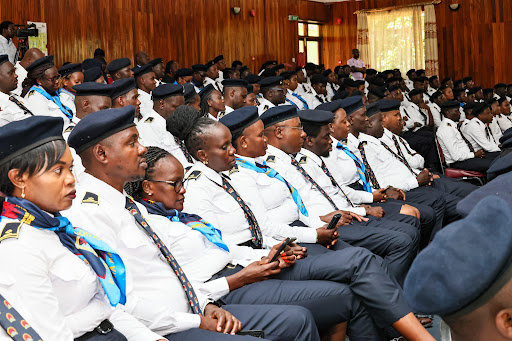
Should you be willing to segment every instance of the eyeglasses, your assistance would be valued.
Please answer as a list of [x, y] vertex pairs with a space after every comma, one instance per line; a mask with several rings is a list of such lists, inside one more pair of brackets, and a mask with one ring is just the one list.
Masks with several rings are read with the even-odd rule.
[[296, 129], [302, 131], [304, 130], [303, 125], [301, 125], [297, 127], [287, 126], [279, 126], [276, 128], [285, 128]]
[[50, 82], [54, 82], [60, 80], [61, 76], [62, 75], [59, 75], [55, 76], [51, 78], [42, 78]]
[[156, 182], [166, 183], [174, 187], [174, 191], [177, 193], [179, 193], [184, 183], [184, 179], [183, 179], [176, 181], [155, 180], [147, 180], [146, 178], [147, 181]]

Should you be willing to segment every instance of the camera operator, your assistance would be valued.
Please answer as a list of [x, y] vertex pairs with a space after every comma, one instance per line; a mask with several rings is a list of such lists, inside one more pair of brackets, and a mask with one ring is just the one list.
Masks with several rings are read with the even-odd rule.
[[11, 92], [17, 95], [21, 97], [22, 87], [22, 82], [26, 79], [27, 75], [26, 67], [33, 63], [36, 60], [41, 58], [45, 56], [43, 52], [37, 48], [30, 48], [24, 55], [22, 60], [16, 62], [15, 66], [16, 70], [16, 74], [18, 75], [18, 85], [16, 89]]
[[13, 42], [12, 38], [15, 36], [16, 30], [15, 26], [12, 22], [8, 21], [3, 21], [0, 25], [0, 55], [4, 54], [8, 55], [9, 61], [14, 64], [15, 60], [16, 51], [17, 49]]

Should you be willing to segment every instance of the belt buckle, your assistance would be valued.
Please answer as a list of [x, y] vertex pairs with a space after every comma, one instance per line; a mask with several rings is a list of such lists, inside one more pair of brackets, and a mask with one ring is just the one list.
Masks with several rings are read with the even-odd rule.
[[108, 334], [109, 333], [112, 331], [114, 326], [113, 325], [108, 319], [106, 319], [97, 327], [95, 329], [99, 334], [104, 335]]

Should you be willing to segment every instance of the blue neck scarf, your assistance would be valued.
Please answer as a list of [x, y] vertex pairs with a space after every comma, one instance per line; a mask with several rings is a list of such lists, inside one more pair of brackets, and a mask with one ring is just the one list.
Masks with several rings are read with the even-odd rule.
[[220, 231], [201, 217], [197, 215], [185, 213], [174, 209], [166, 209], [162, 203], [144, 199], [140, 199], [138, 202], [145, 206], [149, 213], [166, 217], [174, 222], [180, 222], [203, 234], [209, 241], [228, 252], [229, 252], [229, 249], [222, 239], [221, 231]]
[[57, 91], [55, 96], [51, 96], [45, 89], [40, 86], [36, 85], [35, 85], [30, 88], [30, 89], [35, 91], [39, 93], [45, 97], [46, 99], [55, 103], [66, 117], [71, 120], [73, 117], [73, 111], [61, 103], [60, 96], [59, 96], [62, 89], [60, 89]]
[[115, 306], [119, 303], [126, 304], [126, 276], [124, 263], [118, 254], [113, 251], [106, 243], [96, 236], [82, 229], [74, 227], [68, 219], [57, 213], [54, 218], [29, 201], [24, 199], [13, 197], [7, 197], [3, 205], [3, 209], [0, 220], [10, 219], [14, 219], [38, 229], [45, 229], [55, 232], [64, 246], [90, 266], [96, 274], [108, 298], [111, 305]]
[[344, 146], [341, 142], [338, 142], [336, 148], [340, 150], [343, 150], [354, 162], [356, 166], [360, 179], [363, 184], [363, 189], [368, 192], [372, 194], [372, 189], [368, 182], [367, 178], [366, 177], [366, 170], [363, 162], [354, 154], [350, 151], [348, 147]]

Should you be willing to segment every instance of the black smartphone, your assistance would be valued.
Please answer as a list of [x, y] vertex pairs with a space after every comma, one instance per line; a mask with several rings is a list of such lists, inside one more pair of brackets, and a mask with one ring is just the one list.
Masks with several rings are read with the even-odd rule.
[[264, 338], [264, 331], [262, 330], [242, 330], [236, 335], [246, 336], [244, 335], [251, 336], [257, 338]]
[[281, 245], [273, 257], [270, 262], [271, 263], [277, 260], [277, 259], [280, 255], [280, 254], [285, 248], [292, 240], [292, 238], [288, 237]]
[[334, 229], [342, 216], [342, 214], [335, 214], [331, 220], [329, 224], [326, 229], [331, 230], [329, 229]]

